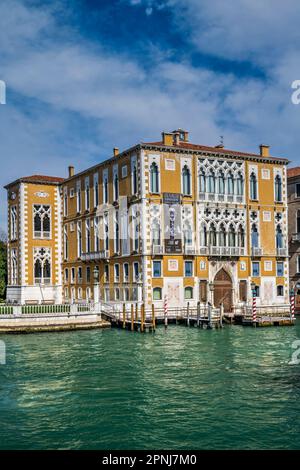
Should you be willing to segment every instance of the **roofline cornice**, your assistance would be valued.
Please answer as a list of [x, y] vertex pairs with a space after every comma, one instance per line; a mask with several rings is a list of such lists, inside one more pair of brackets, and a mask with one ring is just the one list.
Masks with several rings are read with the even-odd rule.
[[80, 172], [75, 174], [71, 177], [70, 178], [66, 178], [60, 185], [62, 185], [73, 180], [75, 180], [80, 177], [89, 172], [90, 172], [107, 165], [115, 161], [117, 162], [119, 159], [135, 151], [137, 151], [141, 149], [141, 144], [136, 144], [136, 145], [127, 149], [120, 153], [116, 156], [111, 157], [107, 159], [102, 162], [96, 164]]
[[174, 146], [156, 145], [148, 144], [144, 143], [140, 145], [143, 149], [152, 150], [156, 150], [164, 152], [169, 152], [185, 154], [195, 154], [199, 156], [221, 158], [229, 158], [234, 160], [239, 159], [261, 162], [262, 163], [277, 163], [283, 165], [287, 165], [291, 162], [287, 159], [278, 157], [266, 157], [251, 155], [247, 155], [243, 154], [235, 155], [228, 153], [215, 152], [207, 150], [202, 150], [188, 149]]
[[33, 181], [26, 180], [26, 178], [20, 178], [2, 187], [5, 189], [8, 189], [13, 186], [23, 183], [30, 184], [37, 184], [53, 186], [59, 186], [64, 183], [64, 181], [60, 182], [39, 180]]

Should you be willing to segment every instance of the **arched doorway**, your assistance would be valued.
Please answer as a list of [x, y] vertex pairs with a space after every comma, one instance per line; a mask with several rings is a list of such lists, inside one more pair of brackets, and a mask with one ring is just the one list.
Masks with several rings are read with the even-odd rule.
[[227, 272], [222, 268], [216, 275], [214, 281], [214, 306], [218, 308], [222, 302], [224, 306], [224, 312], [230, 312], [232, 309], [232, 283], [231, 278]]

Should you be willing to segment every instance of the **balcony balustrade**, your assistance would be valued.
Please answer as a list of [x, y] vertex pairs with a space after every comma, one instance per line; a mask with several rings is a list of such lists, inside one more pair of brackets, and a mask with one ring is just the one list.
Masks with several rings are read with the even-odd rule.
[[81, 255], [81, 260], [84, 261], [96, 261], [104, 259], [108, 259], [110, 257], [110, 253], [109, 250], [101, 250], [97, 252], [83, 253]]
[[244, 201], [244, 197], [243, 195], [229, 194], [222, 194], [205, 192], [201, 192], [200, 194], [199, 192], [199, 200], [201, 201], [218, 202], [239, 203], [243, 203]]
[[209, 254], [212, 256], [218, 256], [233, 257], [237, 257], [245, 255], [245, 248], [243, 247], [225, 247], [211, 246], [209, 249]]
[[263, 253], [263, 250], [261, 248], [257, 247], [252, 247], [251, 252], [252, 257], [261, 257]]
[[187, 255], [194, 255], [192, 256], [196, 255], [196, 251], [195, 247], [194, 247], [191, 245], [185, 245], [184, 248], [184, 254]]
[[152, 254], [155, 255], [160, 255], [164, 253], [164, 249], [163, 245], [152, 245]]
[[277, 248], [277, 256], [282, 257], [287, 257], [288, 255], [288, 249], [286, 248]]
[[299, 242], [300, 240], [300, 233], [294, 233], [296, 234], [292, 234], [292, 241], [295, 242]]

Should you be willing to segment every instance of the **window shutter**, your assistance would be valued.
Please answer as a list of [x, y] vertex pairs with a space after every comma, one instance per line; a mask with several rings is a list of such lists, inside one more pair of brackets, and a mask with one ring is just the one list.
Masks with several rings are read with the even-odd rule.
[[247, 301], [247, 281], [245, 280], [241, 280], [239, 284], [239, 291], [240, 301]]
[[205, 280], [201, 280], [200, 283], [200, 301], [204, 303], [208, 302], [207, 301], [207, 281]]

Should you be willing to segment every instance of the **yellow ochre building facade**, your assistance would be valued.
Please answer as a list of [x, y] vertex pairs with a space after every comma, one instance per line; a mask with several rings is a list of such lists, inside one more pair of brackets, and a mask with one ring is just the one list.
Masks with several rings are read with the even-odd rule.
[[49, 302], [53, 303], [70, 302], [142, 303], [162, 306], [165, 298], [170, 307], [209, 302], [218, 307], [222, 302], [225, 312], [237, 312], [251, 302], [253, 289], [257, 299], [257, 304], [272, 309], [279, 305], [288, 307], [289, 302], [287, 232], [287, 197], [286, 174], [287, 159], [269, 156], [269, 146], [260, 145], [260, 154], [253, 154], [227, 150], [223, 146], [209, 147], [189, 143], [187, 131], [180, 129], [169, 133], [163, 132], [161, 142], [141, 143], [121, 153], [115, 148], [112, 158], [78, 174], [70, 166], [68, 178], [36, 176], [22, 178], [7, 185], [9, 241], [8, 246], [9, 281], [6, 300], [17, 303]]

